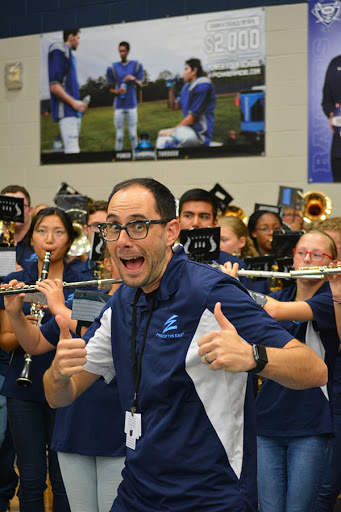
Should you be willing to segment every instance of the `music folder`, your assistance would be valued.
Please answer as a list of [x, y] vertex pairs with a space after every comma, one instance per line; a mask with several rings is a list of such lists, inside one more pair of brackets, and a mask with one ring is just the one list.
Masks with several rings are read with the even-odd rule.
[[215, 260], [219, 259], [220, 249], [220, 227], [208, 227], [206, 228], [184, 229], [180, 231], [180, 242], [183, 246], [186, 253], [190, 259], [202, 263], [210, 263]]

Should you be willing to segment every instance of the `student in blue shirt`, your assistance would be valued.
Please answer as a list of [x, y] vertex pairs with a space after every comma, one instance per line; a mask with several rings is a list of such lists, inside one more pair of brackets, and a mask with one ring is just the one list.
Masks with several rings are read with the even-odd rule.
[[[63, 479], [72, 512], [108, 512], [117, 493], [117, 488], [122, 479], [121, 474], [124, 464], [125, 449], [123, 415], [120, 405], [116, 378], [108, 385], [100, 379], [71, 405], [57, 410], [51, 446], [57, 453]], [[73, 332], [81, 332], [85, 338], [89, 338], [98, 327], [98, 319], [94, 323], [78, 322], [72, 318], [71, 311], [65, 304], [62, 283], [58, 280], [46, 279], [37, 285], [37, 289], [46, 295], [49, 310], [55, 315], [62, 315]], [[29, 348], [34, 355], [49, 352], [57, 346], [60, 333], [54, 317], [39, 329], [35, 328], [36, 346]], [[18, 322], [15, 315], [21, 312], [22, 299], [17, 294], [5, 298], [6, 311], [22, 348], [31, 334], [26, 330], [17, 331]], [[119, 279], [118, 271], [107, 253], [104, 262], [111, 278]], [[121, 285], [118, 283], [111, 285], [109, 296]], [[99, 316], [105, 315], [105, 306]]]
[[[2, 394], [7, 397], [9, 424], [16, 454], [20, 480], [18, 495], [21, 508], [27, 512], [44, 512], [44, 492], [46, 488], [47, 466], [46, 452], [48, 455], [49, 475], [52, 487], [55, 512], [68, 512], [69, 506], [57, 459], [57, 454], [50, 448], [56, 412], [47, 405], [41, 378], [53, 359], [52, 354], [46, 354], [32, 358], [32, 385], [28, 387], [21, 387], [16, 382], [23, 369], [25, 352], [19, 345], [17, 338], [12, 329], [4, 304], [4, 296], [0, 297], [0, 316], [1, 324], [0, 345], [2, 349], [12, 353], [11, 360], [2, 389]], [[51, 260], [49, 268], [49, 276], [53, 279], [58, 278], [69, 282], [80, 281], [84, 275], [74, 270], [73, 265], [65, 263], [65, 257], [74, 239], [74, 233], [71, 221], [67, 214], [59, 208], [52, 207], [40, 211], [33, 219], [28, 234], [28, 239], [32, 244], [38, 260], [30, 264], [26, 269], [8, 275], [5, 282], [14, 280], [35, 283], [41, 274], [43, 262], [46, 251], [51, 251]], [[67, 306], [71, 305], [74, 289], [64, 289], [64, 296]], [[28, 316], [32, 322], [37, 322], [31, 315], [30, 302], [24, 302], [23, 313]], [[42, 319], [43, 324], [52, 318], [47, 310]]]
[[79, 45], [80, 33], [79, 29], [68, 30], [63, 32], [63, 38], [64, 42], [53, 43], [49, 48], [48, 55], [48, 67], [50, 88], [51, 110], [53, 122], [59, 122], [59, 126], [64, 146], [64, 153], [80, 153], [79, 140], [82, 114], [87, 110], [87, 104], [80, 100], [80, 95], [77, 75], [76, 60], [73, 54], [77, 49]]
[[[321, 511], [317, 498], [323, 477], [327, 471], [332, 453], [333, 425], [332, 411], [333, 393], [332, 387], [336, 358], [340, 344], [335, 322], [334, 308], [329, 284], [327, 280], [299, 278], [296, 285], [272, 293], [263, 308], [289, 332], [314, 350], [325, 362], [328, 367], [328, 385], [300, 391], [287, 388], [265, 378], [256, 400], [257, 422], [258, 481], [260, 512], [281, 512], [287, 510], [299, 510], [303, 512]], [[294, 268], [324, 266], [336, 261], [337, 252], [335, 244], [331, 237], [322, 231], [312, 230], [300, 238], [294, 251]]]
[[192, 58], [185, 62], [185, 68], [183, 76], [184, 84], [179, 97], [175, 99], [174, 94], [174, 87], [171, 87], [169, 95], [169, 102], [171, 111], [182, 109], [184, 118], [177, 126], [169, 129], [164, 129], [159, 132], [156, 147], [160, 149], [167, 148], [209, 146], [213, 136], [216, 102], [216, 93], [214, 83], [204, 75], [200, 59]]
[[129, 137], [132, 150], [134, 151], [138, 144], [137, 133], [137, 124], [138, 120], [137, 105], [136, 86], [142, 87], [142, 81], [144, 72], [142, 64], [135, 60], [128, 60], [128, 55], [130, 51], [130, 46], [128, 42], [122, 41], [119, 45], [119, 50], [121, 61], [115, 62], [107, 68], [107, 79], [112, 86], [110, 91], [115, 97], [113, 106], [115, 110], [114, 115], [114, 124], [116, 132], [116, 137], [115, 150], [120, 152], [123, 148], [125, 116], [127, 118]]

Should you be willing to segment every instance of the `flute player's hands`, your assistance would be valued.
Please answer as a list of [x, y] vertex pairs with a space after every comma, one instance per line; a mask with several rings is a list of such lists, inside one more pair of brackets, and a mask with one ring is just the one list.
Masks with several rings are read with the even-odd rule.
[[[21, 294], [5, 295], [4, 298], [4, 302], [5, 308], [8, 314], [8, 315], [15, 316], [21, 313], [24, 301], [25, 293], [19, 293]], [[20, 283], [16, 280], [12, 280], [7, 284], [1, 285], [1, 289], [6, 289], [12, 287], [19, 288], [23, 287], [25, 283]]]

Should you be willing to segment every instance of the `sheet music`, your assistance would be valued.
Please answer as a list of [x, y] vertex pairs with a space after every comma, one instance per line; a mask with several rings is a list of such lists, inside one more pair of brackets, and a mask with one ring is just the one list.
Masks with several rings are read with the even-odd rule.
[[9, 274], [16, 271], [16, 251], [15, 247], [0, 247], [0, 275], [1, 277], [5, 277]]

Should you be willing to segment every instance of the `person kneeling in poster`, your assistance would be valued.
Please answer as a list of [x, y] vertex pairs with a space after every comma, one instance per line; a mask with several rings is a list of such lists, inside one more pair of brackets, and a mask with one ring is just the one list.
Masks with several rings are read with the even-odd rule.
[[182, 108], [184, 119], [176, 126], [172, 128], [161, 130], [158, 135], [156, 145], [157, 149], [185, 147], [209, 146], [213, 136], [214, 120], [214, 116], [216, 104], [216, 94], [214, 85], [210, 79], [204, 75], [200, 59], [192, 58], [186, 61], [185, 70], [183, 76], [184, 84], [178, 98], [175, 98], [174, 87], [171, 87], [169, 93], [169, 103], [171, 112]]

